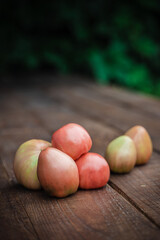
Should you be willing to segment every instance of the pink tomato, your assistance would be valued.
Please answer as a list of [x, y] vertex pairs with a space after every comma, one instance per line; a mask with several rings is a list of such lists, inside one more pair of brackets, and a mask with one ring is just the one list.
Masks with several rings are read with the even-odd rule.
[[144, 164], [148, 162], [152, 154], [153, 148], [151, 139], [146, 129], [142, 126], [135, 126], [131, 128], [124, 134], [130, 137], [134, 142], [136, 147], [137, 152], [137, 156], [136, 165], [139, 165]]
[[81, 156], [76, 162], [78, 168], [79, 174], [79, 187], [83, 189], [94, 189], [102, 187], [108, 182], [110, 175], [110, 171], [109, 166], [105, 159], [100, 155], [96, 153], [90, 153], [87, 153]]
[[79, 158], [82, 154], [86, 153], [91, 149], [92, 143], [91, 137], [90, 137], [88, 133], [83, 127], [79, 125], [74, 123], [70, 123], [62, 127], [55, 132], [52, 136], [52, 146], [62, 151], [70, 156], [75, 160]]
[[65, 197], [76, 192], [78, 188], [79, 183], [79, 179], [78, 170], [75, 161], [69, 156], [63, 152], [55, 148], [49, 147], [48, 148], [42, 151], [39, 156], [37, 174], [38, 174], [38, 178], [42, 187], [49, 195], [59, 197]]

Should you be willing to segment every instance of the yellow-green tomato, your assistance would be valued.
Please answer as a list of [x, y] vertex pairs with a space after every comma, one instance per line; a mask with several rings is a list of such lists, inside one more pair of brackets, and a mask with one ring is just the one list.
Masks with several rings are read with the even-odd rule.
[[130, 137], [126, 136], [121, 136], [111, 141], [107, 148], [105, 156], [108, 163], [112, 172], [119, 173], [126, 173], [131, 171], [135, 165], [136, 161], [137, 154], [135, 145], [133, 141]]
[[125, 135], [129, 136], [134, 141], [136, 148], [137, 152], [137, 156], [136, 165], [144, 164], [148, 162], [152, 154], [153, 148], [151, 139], [147, 131], [144, 127], [140, 126], [134, 126], [125, 133]]
[[33, 139], [25, 142], [21, 145], [20, 146], [16, 152], [13, 166], [15, 175], [18, 182], [25, 187], [29, 189], [40, 189], [41, 186], [40, 185], [37, 175], [37, 170], [38, 158], [41, 151], [49, 146], [51, 146], [51, 143], [48, 142], [43, 140], [35, 139]]

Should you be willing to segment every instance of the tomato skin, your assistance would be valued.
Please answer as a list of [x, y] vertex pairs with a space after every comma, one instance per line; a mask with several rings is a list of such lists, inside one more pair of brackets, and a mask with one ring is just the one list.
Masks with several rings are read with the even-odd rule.
[[39, 156], [37, 172], [38, 178], [42, 187], [49, 195], [57, 197], [65, 197], [76, 192], [78, 188], [79, 183], [79, 179], [78, 170], [75, 161], [69, 156], [63, 152], [57, 149], [52, 147], [48, 147], [48, 148], [42, 151]]
[[92, 153], [90, 152], [81, 156], [76, 162], [78, 168], [79, 174], [79, 188], [86, 189], [93, 189], [100, 188], [104, 186], [105, 186], [109, 179], [110, 175], [110, 171], [109, 166], [105, 159], [100, 155], [96, 153]]
[[134, 143], [132, 139], [130, 137], [123, 135], [116, 138], [109, 143], [106, 149], [105, 157], [110, 167], [110, 169], [112, 172], [119, 173], [127, 173], [131, 171], [134, 167], [136, 162], [137, 154], [136, 148]]
[[82, 154], [86, 153], [90, 150], [92, 145], [92, 141], [91, 138], [86, 130], [81, 126], [77, 124], [73, 123], [68, 123], [70, 124], [65, 125], [52, 134], [52, 145], [53, 147], [58, 149], [69, 155], [71, 158], [75, 160], [79, 158]]
[[147, 131], [143, 126], [138, 126], [138, 125], [129, 129], [125, 134], [126, 135], [130, 137], [134, 142], [136, 147], [137, 152], [137, 156], [136, 165], [139, 165], [144, 164], [148, 162], [152, 154], [153, 148], [152, 142], [150, 137]]
[[43, 140], [37, 139], [32, 139], [28, 141], [27, 141], [20, 145], [20, 146], [16, 152], [14, 160], [13, 165], [14, 172], [17, 180], [20, 184], [29, 189], [35, 189], [33, 190], [39, 189], [41, 188], [37, 175], [37, 168], [38, 158], [41, 151], [49, 146], [51, 146], [51, 143], [48, 142]]

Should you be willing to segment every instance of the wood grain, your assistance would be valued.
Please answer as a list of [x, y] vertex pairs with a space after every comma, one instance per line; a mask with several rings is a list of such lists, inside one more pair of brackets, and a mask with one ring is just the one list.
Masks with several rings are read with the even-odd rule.
[[[141, 93], [133, 91], [134, 90], [125, 89], [120, 87], [107, 85], [98, 85], [89, 79], [83, 79], [77, 76], [69, 76], [68, 78], [68, 82], [69, 82], [77, 87], [84, 89], [89, 89], [93, 91], [91, 92], [98, 94], [99, 98], [100, 99], [105, 102], [106, 101], [110, 102], [114, 104], [119, 105], [123, 107], [129, 108], [129, 107], [134, 109], [134, 111], [143, 113], [144, 114], [149, 115], [160, 117], [160, 113], [159, 111], [160, 105], [160, 101], [154, 97], [150, 95], [145, 95]], [[60, 81], [66, 81], [66, 76], [64, 79], [61, 75]]]
[[[123, 129], [115, 124], [115, 120], [111, 121], [106, 124], [104, 109], [107, 103], [101, 104], [103, 97], [98, 100], [98, 96], [95, 92], [96, 100], [93, 100], [95, 89], [87, 87], [87, 92], [81, 92], [85, 86], [83, 84], [80, 91], [77, 84], [68, 86], [65, 82], [62, 86], [55, 84], [54, 87], [43, 88], [12, 89], [9, 94], [10, 97], [8, 102], [4, 92], [0, 105], [4, 109], [2, 118], [0, 118], [0, 124], [1, 128], [0, 133], [0, 185], [1, 191], [0, 214], [0, 239], [120, 239], [159, 239], [159, 213], [160, 209], [159, 188], [160, 175], [158, 171], [159, 163], [159, 154], [154, 153], [150, 162], [146, 165], [141, 167], [136, 167], [129, 175], [112, 175], [109, 185], [99, 190], [85, 191], [80, 190], [75, 194], [69, 197], [62, 199], [50, 198], [42, 191], [30, 191], [25, 189], [17, 184], [14, 175], [12, 165], [15, 152], [18, 146], [23, 142], [32, 138], [41, 138], [50, 141], [52, 132], [64, 124], [71, 122], [76, 122], [83, 125], [89, 132], [94, 140], [92, 151], [95, 151], [103, 155], [105, 147], [110, 141], [121, 133]], [[144, 119], [143, 114], [135, 112], [139, 119]], [[117, 108], [121, 112], [122, 105], [117, 107], [113, 107], [116, 114]], [[101, 112], [104, 118], [99, 118], [97, 114]], [[117, 100], [113, 103], [113, 99], [110, 104], [114, 106]], [[158, 129], [155, 123], [155, 131]], [[152, 130], [152, 136], [155, 136]], [[8, 222], [11, 227], [8, 227]], [[121, 115], [121, 122], [123, 118]]]
[[[119, 175], [111, 174], [111, 181], [114, 183], [125, 193], [149, 216], [160, 226], [160, 220], [159, 216], [160, 212], [160, 185], [159, 178], [160, 180], [159, 164], [159, 160], [160, 156], [158, 154], [154, 153], [151, 159], [148, 164], [143, 166], [134, 168], [130, 174], [123, 175]], [[113, 129], [105, 127], [104, 126], [93, 121], [87, 119], [80, 115], [68, 113], [59, 112], [60, 110], [56, 110], [56, 116], [50, 111], [48, 120], [44, 117], [40, 117], [43, 121], [46, 125], [50, 132], [52, 132], [53, 124], [56, 128], [56, 123], [58, 124], [57, 128], [68, 122], [72, 119], [72, 121], [80, 124], [86, 128], [90, 134], [93, 140], [94, 138], [93, 145], [91, 151], [96, 152], [104, 156], [104, 152], [107, 145], [110, 141], [119, 135], [117, 131]]]
[[[124, 239], [128, 239], [128, 233], [131, 239], [151, 239], [149, 238], [158, 239], [159, 237], [159, 230], [147, 219], [142, 215], [120, 195], [108, 185], [102, 189], [89, 191], [78, 191], [75, 195], [62, 199], [50, 198], [42, 191], [29, 191], [17, 185], [13, 180], [11, 186], [3, 188], [3, 197], [6, 205], [4, 206], [7, 211], [2, 210], [1, 220], [2, 219], [3, 232], [9, 228], [3, 223], [8, 223], [8, 217], [14, 217], [14, 225], [12, 222], [12, 228], [8, 231], [6, 236], [2, 239], [15, 239], [19, 236], [22, 239], [34, 239], [35, 234], [36, 232], [37, 238], [35, 239], [53, 239], [54, 236], [57, 239], [117, 239], [121, 237]], [[29, 219], [32, 224], [31, 227], [28, 223]], [[9, 198], [8, 202], [4, 197], [5, 192], [5, 197]], [[25, 230], [22, 225], [18, 224], [19, 222], [25, 226]], [[24, 217], [24, 211], [28, 215]], [[28, 237], [28, 231], [32, 235]], [[12, 177], [11, 176], [11, 172], [7, 173]], [[23, 232], [25, 236], [21, 236]], [[10, 203], [11, 208], [8, 207]], [[35, 233], [33, 231], [32, 226], [34, 229]]]
[[[121, 181], [119, 181], [119, 175], [111, 177], [111, 181], [117, 185], [121, 190], [123, 192], [132, 199], [133, 204], [144, 210], [142, 211], [149, 216], [156, 224], [160, 226], [160, 220], [159, 216], [160, 210], [160, 204], [159, 191], [160, 187], [158, 179], [160, 179], [160, 174], [158, 169], [159, 163], [159, 155], [154, 154], [149, 164], [141, 167], [137, 167], [131, 172], [132, 177], [129, 175], [125, 175], [122, 177], [120, 177]], [[39, 110], [38, 108], [34, 109], [38, 114], [38, 118], [42, 120], [44, 125], [52, 132], [62, 125], [67, 123], [71, 120], [80, 124], [86, 127], [89, 132], [94, 140], [94, 144], [92, 150], [101, 154], [104, 155], [104, 151], [108, 143], [114, 138], [118, 136], [121, 133], [115, 129], [106, 126], [98, 123], [79, 114], [73, 113], [72, 108], [70, 108], [67, 101], [64, 103], [67, 104], [65, 111], [64, 109], [64, 104], [62, 109], [53, 101], [48, 108], [44, 106], [39, 105]], [[147, 196], [144, 202], [144, 190]], [[74, 107], [77, 102], [78, 106], [78, 102], [74, 101]], [[44, 115], [41, 115], [41, 111], [45, 113]], [[157, 182], [157, 186], [155, 186], [155, 181]], [[137, 193], [136, 189], [140, 189]], [[148, 173], [148, 176], [143, 173]], [[151, 204], [152, 200], [155, 203]], [[61, 101], [61, 97], [59, 96], [59, 97]], [[52, 128], [54, 124], [54, 129]], [[150, 179], [148, 180], [149, 175]], [[45, 116], [49, 116], [46, 118]]]
[[24, 205], [24, 201], [23, 192], [30, 192], [17, 185], [17, 183], [13, 171], [13, 163], [14, 155], [19, 145], [25, 141], [34, 138], [40, 138], [42, 135], [47, 138], [47, 134], [45, 133], [43, 129], [25, 128], [19, 127], [21, 128], [11, 128], [3, 129], [0, 134], [0, 160], [1, 158], [0, 167], [0, 190], [1, 188], [0, 197], [0, 239], [22, 239], [26, 240], [31, 239], [40, 239], [35, 229], [28, 212]]
[[160, 103], [159, 99], [153, 98], [152, 96], [148, 95], [143, 95], [139, 93], [135, 93], [134, 91], [128, 90], [127, 91], [124, 89], [119, 87], [99, 85], [97, 89], [97, 84], [85, 82], [83, 82], [83, 87], [83, 88], [92, 90], [98, 94], [99, 98], [100, 99], [105, 102], [107, 101], [112, 103], [113, 104], [118, 105], [122, 107], [133, 109], [134, 111], [142, 113], [147, 116], [149, 115], [153, 117], [158, 117], [159, 119], [160, 115], [159, 109], [160, 107]]
[[[40, 92], [39, 94], [39, 98], [37, 99], [37, 94], [32, 94], [36, 96], [36, 97], [32, 99], [32, 102], [30, 103], [24, 99], [23, 105], [27, 107], [33, 113], [37, 115], [37, 118], [41, 123], [51, 134], [61, 126], [71, 121], [78, 123], [84, 126], [88, 130], [93, 140], [94, 138], [93, 144], [92, 151], [97, 152], [103, 155], [106, 147], [109, 142], [116, 137], [120, 135], [120, 132], [113, 128], [105, 126], [105, 124], [101, 124], [93, 120], [89, 119], [85, 116], [81, 114], [75, 113], [74, 109], [70, 108], [67, 101], [62, 105], [59, 102], [57, 103], [51, 99], [47, 96]], [[118, 188], [128, 196], [130, 201], [144, 212], [148, 217], [150, 219], [160, 227], [160, 220], [159, 216], [160, 212], [160, 206], [159, 189], [160, 187], [158, 179], [160, 179], [160, 174], [158, 169], [159, 161], [159, 155], [154, 154], [149, 164], [141, 167], [137, 167], [133, 170], [131, 174], [125, 175], [120, 176], [121, 181], [119, 181], [119, 175], [112, 175], [111, 180]], [[147, 196], [144, 202], [144, 190]], [[150, 178], [148, 181], [148, 176], [143, 173], [148, 173]], [[40, 100], [40, 99], [43, 99], [43, 105]], [[74, 102], [74, 106], [77, 103], [78, 106], [78, 102]], [[151, 203], [154, 198], [154, 202], [152, 205]], [[155, 181], [157, 182], [157, 186], [155, 186]], [[136, 189], [140, 189], [137, 193]], [[61, 96], [59, 96], [60, 101], [61, 101]], [[65, 103], [68, 105], [64, 107]], [[54, 86], [54, 92], [56, 89]], [[152, 199], [149, 197], [152, 196]], [[34, 102], [34, 104], [31, 103]]]
[[10, 179], [8, 173], [3, 165], [2, 160], [0, 160], [0, 239], [12, 239], [10, 240], [20, 239], [24, 240], [31, 239], [37, 239], [37, 235], [27, 214], [22, 204], [19, 200], [18, 197], [17, 192], [14, 191], [9, 180]]
[[160, 129], [159, 118], [149, 115], [146, 117], [143, 113], [134, 111], [134, 109], [128, 107], [128, 108], [113, 104], [111, 102], [103, 101], [99, 98], [96, 91], [94, 93], [92, 89], [79, 88], [77, 85], [61, 86], [59, 85], [55, 88], [50, 88], [46, 90], [48, 95], [55, 101], [65, 102], [63, 103], [69, 105], [67, 106], [72, 106], [73, 110], [78, 112], [104, 124], [111, 126], [119, 130], [123, 133], [129, 128], [135, 125], [143, 125], [149, 132], [152, 138], [155, 150], [160, 151], [160, 140], [159, 135]]
[[[109, 239], [111, 238], [116, 239], [120, 236], [127, 240], [128, 235], [125, 236], [125, 232], [129, 232], [131, 239], [147, 239], [147, 237], [152, 235], [156, 239], [158, 239], [159, 233], [158, 229], [152, 224], [122, 197], [109, 186], [98, 190], [88, 191], [80, 191], [76, 194], [70, 197], [63, 199], [57, 199], [48, 197], [43, 191], [29, 191], [17, 185], [15, 179], [12, 168], [13, 153], [16, 149], [20, 142], [24, 142], [27, 136], [28, 140], [32, 135], [37, 138], [39, 138], [40, 133], [42, 137], [46, 139], [48, 134], [44, 131], [34, 130], [33, 129], [29, 130], [21, 129], [22, 131], [16, 131], [10, 132], [8, 129], [1, 134], [4, 142], [8, 139], [8, 148], [3, 147], [2, 154], [3, 162], [7, 163], [6, 168], [7, 173], [12, 184], [10, 187], [3, 188], [3, 190], [12, 201], [12, 207], [8, 214], [5, 211], [6, 217], [10, 214], [15, 214], [13, 210], [15, 210], [18, 217], [23, 219], [23, 214], [24, 208], [32, 224], [39, 239], [45, 239], [43, 238], [52, 239], [54, 235], [58, 239], [90, 239], [96, 237], [96, 239]], [[12, 230], [7, 233], [11, 235], [13, 230], [15, 236], [19, 235], [21, 236], [22, 227], [17, 226], [16, 220]], [[118, 224], [118, 229], [114, 230], [115, 223]], [[4, 214], [1, 219], [5, 222]], [[136, 227], [143, 229], [143, 233]], [[135, 220], [137, 225], [132, 226]], [[8, 210], [8, 202], [6, 202], [6, 207]], [[33, 230], [29, 225], [29, 231]], [[23, 212], [20, 206], [24, 207]], [[18, 234], [16, 228], [19, 229]], [[138, 234], [134, 234], [136, 230]], [[3, 229], [6, 229], [5, 224]], [[117, 212], [119, 216], [117, 219]]]

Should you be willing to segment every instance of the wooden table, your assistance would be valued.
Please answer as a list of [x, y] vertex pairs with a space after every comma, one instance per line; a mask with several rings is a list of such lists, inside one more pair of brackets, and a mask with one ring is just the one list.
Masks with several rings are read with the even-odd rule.
[[[50, 75], [35, 77], [33, 86], [9, 87], [2, 87], [0, 95], [0, 185], [1, 190], [0, 197], [0, 239], [21, 239], [57, 239], [61, 240], [66, 239], [102, 239], [151, 240], [160, 239], [160, 127], [160, 101], [118, 88], [99, 86], [91, 82], [83, 81], [75, 77], [69, 78], [57, 77]], [[110, 141], [116, 137], [123, 134], [127, 129], [137, 124], [142, 125], [148, 130], [152, 138], [154, 147], [154, 152], [151, 159], [147, 165], [136, 167], [128, 174], [121, 175], [111, 174], [109, 183], [103, 189], [85, 191], [80, 189], [77, 193], [66, 198], [60, 199], [48, 197], [44, 191], [30, 191], [17, 184], [13, 171], [13, 161], [15, 152], [19, 145], [25, 141], [34, 138], [44, 139], [50, 141], [52, 133], [61, 126], [70, 122], [74, 122], [80, 124], [86, 128], [90, 134], [93, 140], [93, 144], [92, 151], [104, 155], [105, 148]], [[38, 78], [41, 78], [41, 84], [38, 84]]]

